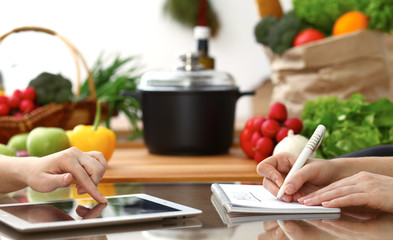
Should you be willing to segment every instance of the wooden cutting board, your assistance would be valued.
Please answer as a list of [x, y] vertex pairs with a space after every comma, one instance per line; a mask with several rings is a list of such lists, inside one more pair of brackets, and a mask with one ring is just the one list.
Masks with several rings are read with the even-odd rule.
[[230, 150], [230, 153], [225, 155], [205, 156], [170, 156], [150, 154], [143, 144], [134, 144], [119, 144], [108, 164], [108, 168], [103, 177], [102, 182], [193, 182], [231, 182], [235, 181], [244, 182], [261, 182], [263, 178], [256, 173], [256, 162], [245, 157], [240, 148], [236, 147]]

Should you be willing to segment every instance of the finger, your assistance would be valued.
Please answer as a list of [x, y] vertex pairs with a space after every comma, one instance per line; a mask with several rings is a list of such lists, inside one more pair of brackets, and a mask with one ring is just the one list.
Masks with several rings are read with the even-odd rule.
[[366, 205], [370, 207], [375, 207], [369, 200], [370, 197], [368, 193], [354, 193], [347, 195], [333, 199], [328, 201], [322, 202], [322, 206], [329, 208], [339, 208], [351, 206], [361, 206]]
[[88, 155], [78, 156], [78, 160], [80, 164], [85, 170], [89, 175], [92, 180], [97, 186], [102, 177], [105, 172], [105, 167], [100, 164], [96, 159]]
[[98, 217], [101, 213], [107, 206], [107, 204], [99, 204], [95, 206], [94, 205], [93, 209], [92, 209], [83, 216], [83, 219], [93, 219]]
[[356, 193], [362, 192], [362, 190], [355, 186], [341, 186], [343, 187], [338, 187], [329, 191], [324, 191], [311, 198], [307, 198], [303, 200], [303, 204], [311, 206], [312, 205], [319, 205], [323, 203], [321, 202], [326, 202], [335, 199], [346, 196], [346, 195]]
[[305, 183], [309, 181], [314, 180], [319, 177], [320, 171], [320, 170], [315, 168], [315, 166], [311, 164], [307, 164], [297, 171], [288, 179], [284, 189], [286, 194], [294, 194], [294, 193], [299, 191], [299, 190]]
[[88, 193], [89, 193], [92, 198], [101, 203], [106, 203], [106, 199], [100, 192], [97, 188], [95, 183], [92, 180], [85, 170], [81, 165], [78, 165], [73, 167], [73, 168], [69, 170], [79, 185]]
[[42, 173], [44, 174], [40, 176], [40, 184], [36, 184], [34, 187], [32, 186], [33, 189], [40, 192], [50, 192], [56, 190], [57, 188], [66, 187], [71, 184], [73, 179], [71, 174], [70, 173], [58, 174], [54, 174]]
[[283, 224], [284, 229], [283, 230], [288, 239], [307, 239], [307, 235], [306, 237], [302, 227], [299, 226], [299, 225], [292, 221], [284, 221], [284, 226]]
[[330, 191], [333, 191], [347, 186], [352, 187], [357, 183], [356, 181], [354, 182], [352, 181], [352, 177], [347, 177], [349, 178], [345, 178], [331, 184], [325, 187], [311, 193], [305, 196], [298, 200], [302, 203], [308, 199], [314, 198], [322, 195]]
[[[278, 186], [269, 179], [265, 178], [264, 177], [263, 184], [264, 188], [265, 188], [269, 191], [276, 197], [279, 190]], [[280, 198], [280, 199], [286, 202], [291, 202], [292, 200], [292, 196], [285, 194]]]
[[263, 227], [264, 231], [272, 231], [270, 230], [274, 229], [278, 227], [278, 225], [277, 221], [273, 220], [269, 221], [264, 221], [263, 223]]
[[76, 185], [78, 195], [81, 195], [86, 193], [86, 191], [81, 185], [77, 184], [77, 187]]
[[76, 209], [76, 211], [77, 215], [83, 218], [91, 209], [86, 207], [82, 205], [78, 205]]
[[322, 221], [311, 221], [307, 220], [307, 223], [318, 228], [319, 229], [333, 236], [338, 237], [341, 239], [356, 239], [356, 236], [353, 235], [353, 233], [348, 232], [347, 229], [343, 229], [337, 228]]
[[90, 151], [92, 152], [87, 152], [87, 154], [88, 154], [92, 157], [96, 159], [104, 168], [106, 171], [108, 164], [107, 166], [107, 161], [102, 153], [97, 151]]
[[329, 225], [334, 227], [338, 229], [340, 229], [353, 233], [362, 233], [362, 232], [366, 233], [370, 232], [369, 225], [367, 222], [364, 223], [360, 221], [352, 222], [354, 221], [347, 221], [335, 220], [324, 219], [322, 222]]
[[257, 169], [257, 173], [265, 177], [270, 179], [275, 182], [279, 187], [283, 184], [284, 180], [283, 176], [282, 176], [281, 172], [285, 173], [285, 174], [289, 172], [291, 166], [289, 162], [284, 160], [282, 164], [280, 160], [279, 161], [279, 156], [275, 155], [266, 159], [258, 164]]

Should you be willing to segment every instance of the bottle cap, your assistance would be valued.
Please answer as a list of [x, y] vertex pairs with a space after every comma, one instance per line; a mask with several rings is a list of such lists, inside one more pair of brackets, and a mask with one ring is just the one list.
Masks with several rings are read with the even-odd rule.
[[197, 39], [206, 39], [210, 38], [210, 27], [204, 26], [198, 26], [194, 27], [194, 37]]

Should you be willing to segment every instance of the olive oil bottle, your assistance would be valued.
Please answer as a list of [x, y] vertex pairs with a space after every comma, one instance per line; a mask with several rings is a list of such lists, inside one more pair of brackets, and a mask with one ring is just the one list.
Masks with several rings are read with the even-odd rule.
[[210, 28], [206, 26], [197, 26], [195, 27], [194, 28], [194, 38], [196, 39], [197, 43], [197, 50], [199, 59], [199, 63], [204, 66], [205, 69], [214, 69], [215, 65], [215, 61], [214, 58], [209, 55], [208, 49], [210, 34]]

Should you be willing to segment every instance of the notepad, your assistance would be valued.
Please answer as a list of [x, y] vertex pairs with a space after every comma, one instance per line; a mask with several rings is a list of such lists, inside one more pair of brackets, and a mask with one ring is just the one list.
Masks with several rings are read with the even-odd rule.
[[292, 214], [294, 213], [289, 214], [263, 213], [265, 214], [257, 213], [228, 213], [217, 199], [217, 197], [213, 194], [211, 197], [211, 201], [216, 210], [224, 224], [228, 227], [233, 227], [242, 224], [252, 222], [261, 222], [283, 220], [289, 221], [298, 220], [305, 220], [336, 219], [340, 218], [340, 213], [308, 213]]
[[226, 184], [221, 184], [215, 183], [210, 186], [213, 193], [228, 213], [259, 213], [264, 214], [268, 213], [281, 214], [290, 214], [313, 213], [340, 213], [340, 208], [326, 208], [322, 206], [307, 206], [294, 202], [289, 203], [279, 200], [261, 185]]

